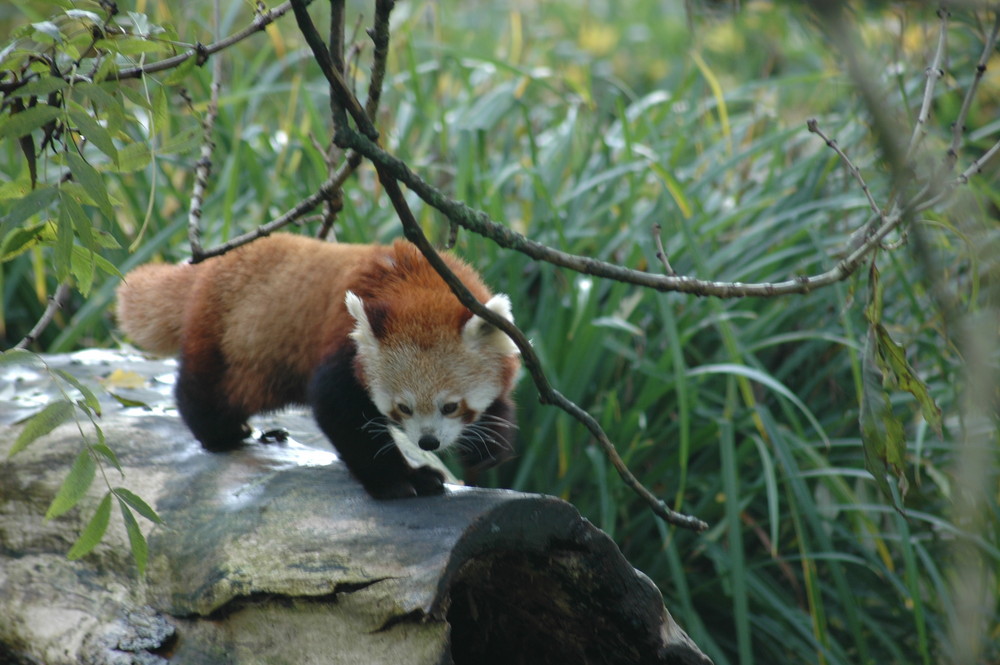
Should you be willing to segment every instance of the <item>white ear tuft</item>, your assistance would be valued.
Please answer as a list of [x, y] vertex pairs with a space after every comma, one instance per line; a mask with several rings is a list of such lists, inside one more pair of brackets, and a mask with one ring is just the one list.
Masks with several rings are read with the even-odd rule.
[[345, 304], [348, 311], [357, 323], [350, 336], [355, 342], [362, 355], [378, 352], [379, 344], [370, 324], [362, 299], [351, 291], [347, 291], [345, 297]]
[[[484, 350], [489, 349], [507, 355], [513, 355], [519, 352], [512, 340], [502, 331], [478, 316], [474, 316], [463, 326], [462, 337], [466, 345], [477, 350]], [[513, 317], [509, 297], [503, 294], [497, 294], [484, 304], [486, 308], [513, 323]]]

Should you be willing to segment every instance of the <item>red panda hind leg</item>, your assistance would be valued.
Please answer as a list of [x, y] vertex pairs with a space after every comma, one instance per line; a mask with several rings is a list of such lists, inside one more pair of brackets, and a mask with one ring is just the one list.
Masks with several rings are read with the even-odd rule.
[[395, 443], [380, 413], [356, 377], [354, 369], [355, 349], [351, 343], [327, 358], [315, 371], [308, 388], [307, 399], [320, 428], [335, 447], [341, 460], [361, 483], [369, 494], [377, 499], [392, 499], [439, 494], [443, 492], [444, 475], [431, 466], [411, 467]]
[[226, 374], [226, 364], [221, 352], [216, 349], [196, 351], [187, 350], [181, 356], [175, 395], [179, 411], [186, 424], [205, 449], [214, 452], [223, 452], [238, 448], [251, 431], [246, 422], [249, 414], [227, 403], [222, 385]]

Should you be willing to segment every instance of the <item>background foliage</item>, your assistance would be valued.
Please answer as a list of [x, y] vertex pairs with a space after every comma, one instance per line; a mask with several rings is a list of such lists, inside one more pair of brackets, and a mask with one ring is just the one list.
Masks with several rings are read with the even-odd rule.
[[[922, 215], [919, 238], [879, 257], [886, 326], [944, 413], [942, 434], [929, 427], [911, 395], [892, 389], [891, 409], [905, 424], [907, 493], [903, 515], [881, 496], [865, 466], [858, 430], [869, 273], [804, 296], [726, 301], [642, 290], [539, 265], [463, 232], [457, 249], [515, 302], [515, 316], [538, 350], [555, 387], [596, 416], [646, 486], [713, 525], [704, 535], [669, 529], [638, 503], [573, 419], [537, 404], [529, 381], [520, 384], [521, 455], [490, 477], [496, 485], [562, 495], [614, 538], [632, 563], [655, 579], [679, 622], [717, 663], [819, 663], [940, 662], [966, 639], [955, 631], [964, 603], [978, 602], [980, 652], [964, 662], [998, 662], [1000, 638], [996, 384], [987, 384], [988, 417], [981, 442], [988, 483], [965, 514], [960, 445], [972, 425], [961, 410], [966, 362], [996, 368], [996, 167], [973, 179], [950, 204]], [[840, 160], [804, 124], [811, 117], [854, 158], [877, 197], [888, 197], [891, 177], [856, 89], [811, 17], [768, 2], [692, 4], [646, 0], [528, 3], [440, 2], [401, 1], [394, 13], [389, 75], [377, 123], [389, 148], [429, 181], [541, 243], [656, 272], [655, 223], [677, 273], [718, 280], [775, 281], [829, 269], [868, 214], [868, 202]], [[68, 96], [61, 136], [41, 124], [30, 134], [39, 148], [48, 135], [56, 148], [38, 159], [36, 189], [9, 113], [0, 122], [3, 347], [11, 347], [33, 326], [60, 282], [72, 282], [74, 295], [33, 348], [54, 352], [119, 343], [108, 310], [120, 273], [151, 258], [185, 259], [187, 213], [212, 73], [194, 64], [117, 84], [33, 92]], [[315, 191], [326, 177], [324, 153], [330, 137], [326, 86], [289, 17], [221, 54], [223, 77], [203, 231], [207, 247], [272, 219]], [[853, 14], [887, 107], [912, 128], [939, 24], [932, 10], [874, 3]], [[248, 3], [225, 2], [217, 29], [208, 8], [141, 1], [119, 3], [118, 36], [105, 44], [120, 69], [172, 55], [179, 42], [207, 44], [250, 24]], [[80, 9], [105, 17], [99, 4], [16, 0], [0, 9], [9, 43], [85, 59], [93, 38]], [[940, 159], [983, 43], [975, 14], [956, 12], [949, 31], [949, 61], [927, 130], [932, 159]], [[336, 236], [345, 241], [386, 240], [400, 231], [371, 170], [363, 167], [347, 185]], [[988, 74], [968, 118], [968, 161], [998, 139], [998, 79]], [[983, 321], [981, 356], [964, 357], [959, 316]], [[412, 200], [429, 234], [445, 237], [440, 216]], [[979, 573], [973, 600], [959, 592], [960, 567]], [[368, 44], [361, 29], [358, 86], [363, 87]], [[4, 50], [2, 69], [24, 65], [16, 50]], [[941, 309], [934, 289], [947, 291], [954, 310]], [[372, 14], [368, 4], [353, 3], [347, 15]], [[301, 232], [315, 232], [319, 220], [308, 219]]]

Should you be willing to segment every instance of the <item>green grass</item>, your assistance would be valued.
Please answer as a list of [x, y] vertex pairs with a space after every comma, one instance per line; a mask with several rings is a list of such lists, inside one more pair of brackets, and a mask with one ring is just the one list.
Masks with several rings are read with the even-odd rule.
[[[563, 496], [615, 539], [631, 562], [657, 581], [673, 614], [716, 663], [937, 663], [949, 654], [949, 623], [955, 611], [953, 541], [971, 543], [986, 570], [1000, 570], [995, 450], [983, 531], [968, 534], [954, 511], [963, 367], [959, 337], [935, 309], [924, 268], [909, 246], [878, 256], [886, 292], [884, 321], [945, 412], [943, 439], [921, 422], [912, 398], [893, 392], [893, 407], [906, 421], [910, 487], [904, 517], [894, 511], [865, 470], [857, 423], [867, 281], [863, 275], [804, 296], [750, 300], [702, 299], [606, 282], [530, 261], [463, 232], [458, 247], [496, 289], [511, 294], [517, 321], [529, 335], [554, 386], [597, 417], [633, 470], [655, 493], [712, 524], [704, 535], [676, 530], [661, 523], [626, 489], [582, 426], [561, 412], [539, 405], [527, 376], [519, 386], [521, 456], [489, 476], [496, 485]], [[697, 17], [689, 33], [681, 4], [631, 0], [617, 3], [399, 3], [380, 127], [387, 147], [436, 186], [534, 239], [576, 253], [659, 272], [652, 226], [659, 223], [672, 266], [681, 274], [720, 280], [771, 281], [830, 269], [848, 234], [866, 220], [868, 202], [834, 154], [804, 127], [811, 116], [849, 152], [880, 199], [886, 199], [887, 177], [852, 86], [810, 21], [765, 3], [747, 3], [740, 12]], [[326, 88], [288, 19], [226, 56], [212, 185], [204, 206], [206, 245], [269, 221], [315, 190], [327, 175], [319, 149], [330, 137]], [[184, 109], [170, 113], [155, 140], [161, 149], [148, 169], [107, 178], [118, 214], [94, 221], [127, 248], [149, 212], [149, 225], [137, 249], [105, 252], [122, 271], [152, 257], [185, 258], [186, 213], [198, 140], [174, 141], [198, 119]], [[973, 183], [976, 204], [928, 213], [927, 240], [962, 311], [994, 313], [995, 260], [977, 252], [995, 221], [995, 170]], [[887, 103], [915, 114], [936, 22], [912, 8], [901, 52], [890, 12], [860, 16], [876, 64], [903, 63]], [[34, 322], [55, 285], [41, 249], [3, 265], [4, 346], [15, 343]], [[108, 309], [117, 279], [101, 278], [86, 300], [78, 295], [36, 347], [49, 352], [116, 343]], [[363, 168], [348, 186], [336, 233], [342, 241], [385, 240], [401, 231], [370, 170]], [[951, 47], [950, 79], [942, 87], [931, 141], [946, 136], [979, 51], [974, 28], [957, 17]], [[997, 87], [988, 82], [969, 119], [980, 151], [996, 140]], [[996, 578], [993, 572], [987, 633], [981, 663], [998, 660]], [[194, 69], [185, 82], [199, 115], [207, 98], [210, 68]], [[24, 169], [14, 145], [1, 145], [0, 173], [12, 180]], [[446, 236], [442, 218], [413, 198], [414, 209], [432, 237]], [[225, 17], [234, 30], [247, 22], [246, 7], [233, 2]], [[149, 86], [178, 99], [161, 74]]]

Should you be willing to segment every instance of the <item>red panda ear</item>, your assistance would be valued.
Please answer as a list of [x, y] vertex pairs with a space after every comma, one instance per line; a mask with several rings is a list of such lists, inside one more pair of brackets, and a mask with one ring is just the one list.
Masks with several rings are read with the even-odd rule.
[[[349, 290], [345, 297], [345, 304], [348, 311], [355, 320], [356, 325], [350, 336], [355, 342], [361, 355], [371, 355], [377, 353], [379, 348], [378, 337], [370, 319], [365, 305], [361, 298]], [[384, 322], [384, 312], [381, 312], [381, 316], [376, 317], [380, 328]]]
[[[474, 316], [467, 321], [462, 330], [462, 338], [467, 346], [478, 351], [489, 350], [506, 355], [513, 355], [518, 353], [518, 349], [511, 339], [502, 331], [478, 316]], [[513, 323], [510, 299], [505, 294], [497, 294], [485, 303], [485, 307]]]

